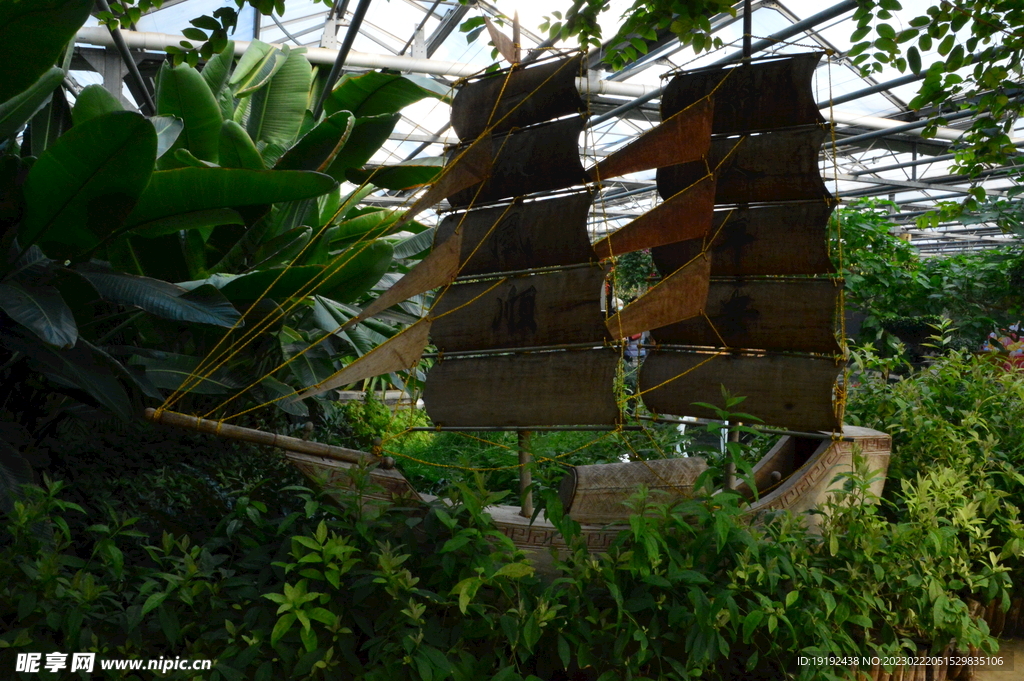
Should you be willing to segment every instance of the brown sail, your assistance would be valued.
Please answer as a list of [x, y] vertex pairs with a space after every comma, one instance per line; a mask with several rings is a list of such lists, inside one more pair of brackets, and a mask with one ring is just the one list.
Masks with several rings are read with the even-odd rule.
[[706, 256], [699, 256], [664, 279], [618, 313], [609, 317], [605, 324], [614, 338], [623, 338], [639, 334], [645, 331], [699, 315], [705, 306], [708, 290], [710, 264]]
[[801, 431], [835, 431], [841, 426], [834, 412], [833, 397], [837, 376], [841, 368], [834, 359], [805, 356], [771, 355], [740, 355], [724, 352], [718, 355], [666, 350], [653, 351], [645, 360], [639, 386], [644, 402], [653, 412], [663, 414], [681, 414], [707, 418], [717, 418], [716, 411], [693, 405], [699, 402], [723, 406], [722, 387], [734, 395], [747, 398], [733, 409], [757, 417], [765, 423]]
[[582, 54], [569, 58], [546, 62], [526, 69], [516, 68], [503, 73], [489, 74], [466, 83], [458, 92], [452, 102], [451, 123], [458, 137], [463, 140], [475, 138], [487, 131], [495, 134], [579, 112], [585, 108], [575, 84], [576, 77], [580, 77]]
[[[604, 316], [599, 307], [600, 294], [604, 285], [607, 269], [594, 265], [554, 272], [513, 277], [497, 285], [492, 281], [457, 284], [448, 289], [432, 311], [434, 321], [431, 333], [433, 342], [441, 352], [545, 346], [610, 340], [605, 331]], [[588, 297], [580, 292], [591, 292]]]
[[714, 104], [712, 98], [705, 98], [671, 116], [662, 123], [647, 131], [624, 147], [614, 152], [586, 172], [592, 182], [642, 171], [701, 159], [708, 153]]
[[[446, 290], [433, 311], [432, 339], [442, 355], [427, 376], [424, 392], [425, 408], [434, 423], [442, 426], [499, 428], [553, 425], [612, 425], [620, 415], [612, 390], [619, 353], [603, 346], [609, 339], [601, 310], [606, 270], [585, 264], [596, 261], [585, 226], [593, 196], [588, 191], [541, 199], [532, 195], [586, 184], [578, 144], [585, 120], [580, 115], [563, 117], [582, 109], [574, 79], [581, 62], [576, 58], [520, 70], [515, 66], [508, 72], [468, 84], [456, 99], [452, 120], [460, 137], [494, 132], [489, 141], [493, 164], [487, 179], [448, 198], [452, 207], [470, 209], [447, 216], [438, 227], [435, 243], [441, 247], [460, 237], [460, 274], [482, 280], [457, 282]], [[592, 344], [593, 350], [538, 351], [549, 346]], [[450, 356], [483, 351], [487, 356]], [[517, 273], [503, 281], [503, 272]]]
[[584, 263], [595, 259], [586, 231], [585, 223], [592, 201], [592, 195], [587, 191], [549, 199], [525, 202], [518, 200], [509, 205], [502, 205], [446, 216], [438, 226], [435, 237], [435, 247], [445, 242], [460, 225], [462, 234], [460, 275], [469, 275]]
[[536, 192], [560, 189], [585, 183], [586, 176], [580, 160], [578, 141], [584, 125], [582, 117], [575, 117], [542, 124], [505, 134], [490, 136], [491, 152], [494, 163], [489, 178], [482, 183], [458, 192], [447, 198], [453, 207], [476, 205]]
[[[811, 94], [811, 77], [821, 55], [808, 55], [679, 76], [667, 87], [662, 114], [669, 114], [712, 92], [716, 101], [712, 143], [707, 160], [658, 169], [657, 182], [661, 196], [672, 196], [712, 172], [716, 181], [714, 203], [718, 205], [709, 236], [653, 247], [653, 263], [664, 276], [699, 255], [710, 256], [712, 276], [741, 277], [712, 280], [703, 315], [650, 331], [659, 348], [645, 360], [640, 373], [641, 398], [651, 411], [714, 418], [715, 412], [693, 402], [721, 404], [721, 387], [746, 399], [739, 408], [770, 424], [800, 430], [835, 429], [840, 426], [831, 408], [840, 348], [835, 332], [840, 287], [832, 278], [781, 279], [780, 275], [820, 275], [832, 272], [827, 250], [827, 222], [834, 203], [818, 171], [819, 151], [827, 134]], [[833, 359], [807, 354], [767, 354], [766, 350], [829, 354]]]
[[368, 306], [358, 315], [347, 322], [341, 329], [346, 329], [365, 319], [375, 316], [388, 308], [412, 297], [449, 283], [456, 277], [459, 269], [459, 256], [462, 238], [458, 232], [434, 250], [403, 277]]
[[310, 387], [294, 399], [299, 400], [321, 394], [327, 391], [380, 375], [410, 369], [417, 365], [428, 342], [431, 324], [430, 319], [424, 318], [403, 330], [402, 332], [383, 343], [323, 381]]
[[620, 354], [614, 349], [601, 348], [592, 350], [513, 354], [497, 356], [444, 359], [429, 370], [423, 395], [424, 403], [433, 422], [439, 426], [486, 427], [510, 427], [572, 425], [612, 425], [619, 419], [619, 410], [614, 398], [613, 385]]
[[[712, 141], [708, 162], [717, 177], [716, 200], [718, 204], [735, 204], [819, 199], [828, 201], [831, 197], [822, 180], [818, 165], [818, 153], [828, 133], [819, 126], [807, 126], [742, 137], [719, 138]], [[664, 196], [670, 196], [700, 180], [708, 171], [704, 162], [692, 162], [659, 169], [657, 175], [658, 190]]]
[[712, 132], [727, 134], [775, 129], [813, 123], [824, 123], [813, 95], [812, 78], [823, 53], [818, 52], [728, 67], [714, 67], [677, 76], [667, 86], [662, 98], [662, 116], [667, 117], [681, 110], [705, 96], [713, 94], [717, 105]]
[[599, 258], [606, 258], [630, 252], [678, 243], [693, 243], [697, 248], [688, 259], [680, 260], [674, 267], [667, 267], [662, 271], [674, 271], [701, 253], [704, 238], [712, 231], [715, 184], [713, 177], [706, 177], [672, 196], [651, 210], [594, 244], [593, 249]]
[[834, 330], [834, 318], [841, 289], [839, 283], [826, 279], [772, 279], [721, 281], [712, 280], [703, 316], [656, 329], [651, 336], [659, 344], [676, 344], [700, 346], [722, 346], [734, 348], [750, 348], [835, 354], [841, 351]]
[[[819, 200], [805, 202], [773, 204], [744, 208], [733, 208], [716, 211], [711, 229], [713, 240], [710, 247], [711, 261], [711, 276], [796, 275], [830, 274], [836, 271], [828, 253], [828, 221], [835, 203]], [[671, 272], [697, 256], [705, 246], [704, 239], [691, 239], [652, 248], [653, 261], [661, 272]]]

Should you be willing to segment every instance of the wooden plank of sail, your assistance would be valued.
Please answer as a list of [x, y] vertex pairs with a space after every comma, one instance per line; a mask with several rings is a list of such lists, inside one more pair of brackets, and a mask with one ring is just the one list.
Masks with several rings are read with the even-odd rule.
[[[827, 132], [818, 125], [781, 130], [742, 138], [736, 137], [713, 139], [707, 165], [717, 171], [716, 203], [745, 203], [826, 199], [831, 197], [821, 177], [818, 166], [818, 155]], [[706, 174], [707, 166], [702, 160], [659, 169], [657, 175], [658, 189], [662, 196], [671, 196], [694, 183]]]
[[463, 207], [471, 204], [480, 204], [535, 192], [560, 189], [585, 183], [586, 176], [580, 160], [578, 140], [583, 128], [583, 117], [576, 116], [497, 136], [491, 136], [491, 155], [495, 159], [488, 178], [481, 187], [475, 185], [449, 196], [448, 201], [455, 207]]
[[729, 67], [704, 70], [677, 76], [670, 81], [662, 97], [662, 117], [668, 117], [713, 92], [716, 101], [713, 132], [731, 134], [782, 128], [799, 125], [824, 122], [813, 96], [812, 78], [822, 53], [809, 53], [780, 59]]
[[294, 399], [299, 400], [321, 394], [329, 390], [351, 384], [372, 377], [398, 371], [410, 369], [418, 364], [429, 339], [431, 324], [430, 319], [424, 318], [403, 330], [402, 332], [388, 340], [321, 382], [309, 387]]
[[426, 410], [434, 424], [447, 427], [581, 425], [610, 425], [617, 422], [620, 415], [612, 389], [620, 354], [610, 347], [590, 350], [534, 353], [466, 358], [449, 358], [434, 365], [429, 371], [423, 394]]
[[586, 231], [586, 219], [593, 197], [588, 191], [545, 200], [526, 202], [517, 201], [511, 206], [501, 206], [448, 215], [438, 225], [434, 245], [444, 243], [460, 224], [463, 236], [461, 250], [462, 267], [459, 274], [467, 275], [584, 263], [595, 259]]
[[647, 131], [625, 146], [606, 157], [588, 171], [590, 181], [598, 181], [642, 171], [701, 159], [708, 151], [710, 145], [712, 118], [715, 107], [711, 98], [705, 98], [671, 116], [662, 123]]
[[712, 281], [704, 310], [706, 315], [653, 330], [652, 337], [657, 343], [708, 346], [721, 346], [723, 341], [731, 348], [772, 349], [833, 354], [841, 351], [835, 335], [835, 323], [840, 287], [833, 280], [789, 280], [765, 279], [761, 280]]
[[[835, 206], [832, 202], [819, 200], [716, 211], [711, 232], [714, 239], [711, 245], [711, 276], [790, 275], [826, 274], [836, 272], [828, 254], [827, 221]], [[672, 272], [691, 260], [705, 248], [704, 239], [692, 239], [653, 248], [651, 254], [659, 272]]]
[[458, 91], [452, 103], [451, 119], [452, 127], [461, 140], [473, 139], [488, 130], [495, 134], [579, 112], [585, 107], [574, 80], [580, 75], [581, 54], [573, 57], [549, 62], [528, 68], [518, 68], [487, 75], [477, 80], [471, 80]]
[[[653, 209], [594, 244], [593, 249], [599, 258], [607, 258], [629, 252], [695, 239], [698, 246], [713, 227], [715, 184], [713, 177], [706, 177], [666, 200]], [[700, 247], [691, 256], [677, 265], [673, 271], [698, 255]]]
[[833, 359], [808, 356], [723, 354], [719, 356], [659, 349], [650, 353], [641, 368], [639, 384], [645, 405], [655, 413], [717, 418], [714, 410], [693, 406], [695, 402], [722, 405], [722, 386], [734, 395], [747, 397], [735, 409], [760, 418], [765, 424], [800, 431], [835, 431], [840, 427], [832, 406], [834, 386], [841, 369]]
[[618, 313], [606, 319], [606, 325], [613, 338], [623, 338], [699, 315], [706, 303], [708, 293], [710, 264], [708, 256], [699, 257], [670, 275]]
[[512, 278], [497, 286], [492, 281], [461, 283], [451, 286], [430, 313], [434, 320], [431, 334], [434, 345], [442, 352], [499, 348], [533, 347], [610, 340], [604, 325], [604, 315], [600, 308], [607, 268], [594, 266]]

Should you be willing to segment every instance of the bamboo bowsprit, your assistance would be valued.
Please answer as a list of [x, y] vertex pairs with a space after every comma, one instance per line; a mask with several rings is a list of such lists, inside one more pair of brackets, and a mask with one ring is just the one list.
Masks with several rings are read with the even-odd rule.
[[394, 469], [395, 463], [391, 457], [379, 457], [359, 451], [272, 433], [260, 430], [243, 427], [179, 413], [148, 408], [145, 412], [145, 419], [155, 423], [212, 434], [225, 438], [279, 448], [289, 452], [313, 455], [348, 464], [375, 464], [385, 469]]

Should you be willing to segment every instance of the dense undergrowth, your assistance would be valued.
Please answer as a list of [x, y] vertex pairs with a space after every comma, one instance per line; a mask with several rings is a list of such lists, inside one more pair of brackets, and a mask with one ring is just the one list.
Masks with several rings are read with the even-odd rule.
[[486, 504], [509, 499], [508, 492], [488, 492], [482, 475], [470, 475], [447, 488], [448, 505], [409, 508], [383, 507], [356, 494], [334, 503], [305, 488], [275, 454], [141, 429], [120, 430], [124, 458], [82, 474], [107, 439], [65, 454], [56, 470], [73, 482], [25, 489], [0, 544], [0, 667], [11, 670], [16, 652], [95, 651], [103, 658], [178, 656], [218, 660], [213, 673], [171, 672], [166, 678], [243, 679], [319, 678], [352, 679], [825, 679], [845, 678], [846, 670], [795, 665], [798, 655], [889, 653], [956, 646], [995, 649], [985, 624], [969, 617], [966, 599], [1007, 601], [1024, 583], [1024, 533], [1014, 501], [1024, 489], [1018, 467], [1023, 458], [1024, 376], [983, 358], [952, 351], [918, 372], [878, 358], [867, 348], [859, 350], [847, 421], [891, 431], [895, 450], [883, 504], [866, 504], [872, 473], [861, 466], [832, 505], [820, 535], [808, 533], [800, 519], [781, 514], [751, 526], [731, 496], [670, 503], [642, 492], [634, 499], [636, 514], [609, 552], [592, 556], [575, 534], [550, 487], [537, 491], [551, 518], [570, 540], [553, 573], [540, 576], [482, 511]]

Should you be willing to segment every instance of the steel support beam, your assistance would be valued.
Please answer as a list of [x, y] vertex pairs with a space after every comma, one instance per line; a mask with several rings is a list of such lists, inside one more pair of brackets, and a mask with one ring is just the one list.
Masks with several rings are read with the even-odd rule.
[[342, 67], [345, 62], [370, 3], [373, 0], [360, 0], [351, 21], [343, 43], [337, 55], [320, 96], [313, 110], [314, 119], [318, 118], [323, 108], [324, 103], [331, 92], [341, 73]]

